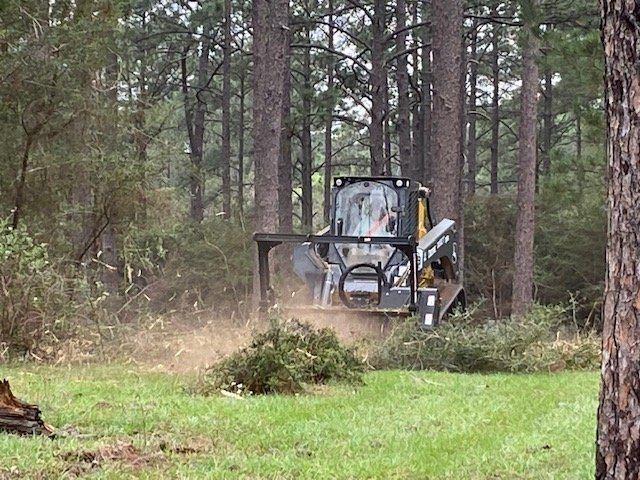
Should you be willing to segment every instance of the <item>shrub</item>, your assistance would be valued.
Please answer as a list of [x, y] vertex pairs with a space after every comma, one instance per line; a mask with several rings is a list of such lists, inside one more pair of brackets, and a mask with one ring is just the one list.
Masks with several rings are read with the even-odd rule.
[[577, 337], [574, 342], [556, 340], [560, 325], [565, 322], [564, 310], [558, 307], [548, 307], [536, 306], [528, 316], [480, 323], [469, 314], [457, 314], [433, 331], [420, 330], [413, 320], [400, 324], [385, 342], [372, 352], [370, 362], [376, 368], [428, 369], [467, 372], [527, 372], [555, 370], [564, 368], [587, 369], [599, 366], [599, 343], [595, 336]]
[[508, 314], [510, 309], [513, 266], [513, 232], [515, 228], [515, 208], [513, 195], [499, 195], [483, 196], [477, 195], [467, 200], [465, 206], [465, 281], [468, 298], [474, 299], [483, 298], [489, 300], [482, 305], [484, 310], [495, 318]]
[[[59, 278], [49, 261], [46, 245], [35, 242], [24, 226], [13, 229], [6, 220], [0, 220], [0, 297], [0, 338], [7, 347], [27, 350], [34, 345], [39, 335], [47, 326], [46, 324], [52, 313], [57, 311], [60, 306], [60, 299], [57, 294], [60, 286]], [[52, 332], [55, 326], [51, 325]]]
[[254, 247], [250, 232], [240, 226], [219, 218], [212, 218], [193, 228], [184, 230], [174, 238], [174, 243], [168, 242], [167, 249], [169, 253], [164, 271], [169, 283], [167, 298], [181, 298], [186, 305], [191, 305], [197, 301], [201, 308], [203, 303], [211, 305], [231, 305], [235, 308], [244, 301], [249, 293], [254, 271], [253, 265]]
[[[571, 192], [569, 185], [551, 185], [547, 184], [538, 197], [536, 209], [535, 276], [536, 299], [541, 303], [551, 305], [572, 301], [575, 310], [576, 324], [583, 328], [600, 327], [600, 310], [605, 274], [606, 215], [599, 187], [588, 195]], [[483, 307], [486, 313], [498, 318], [510, 314], [511, 288], [513, 273], [513, 233], [515, 226], [515, 207], [513, 195], [502, 194], [486, 196], [477, 195], [467, 200], [465, 206], [465, 281], [468, 298], [474, 299], [483, 298], [487, 300]]]
[[294, 320], [284, 321], [273, 319], [268, 330], [255, 336], [251, 344], [206, 370], [196, 389], [198, 393], [208, 394], [224, 390], [240, 394], [298, 393], [304, 390], [305, 384], [322, 384], [332, 381], [341, 381], [351, 383], [361, 383], [365, 367], [351, 348], [343, 346], [332, 329], [323, 329], [317, 330], [308, 324]]

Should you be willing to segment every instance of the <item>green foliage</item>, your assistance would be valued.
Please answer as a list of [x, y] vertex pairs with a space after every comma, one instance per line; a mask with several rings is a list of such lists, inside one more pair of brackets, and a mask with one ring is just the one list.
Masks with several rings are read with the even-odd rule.
[[581, 326], [600, 327], [600, 306], [604, 287], [606, 234], [607, 227], [604, 197], [601, 185], [587, 193], [577, 193], [571, 196], [565, 194], [566, 203], [558, 202], [557, 188], [548, 188], [541, 196], [537, 221], [536, 248], [536, 272], [537, 298], [544, 303], [566, 303], [570, 296], [576, 311], [576, 321]]
[[[559, 173], [552, 179], [546, 179], [539, 195], [536, 208], [535, 273], [536, 301], [549, 305], [573, 303], [577, 325], [581, 327], [599, 327], [599, 313], [605, 273], [606, 215], [603, 199], [603, 187], [600, 177], [589, 178], [591, 187], [587, 189], [577, 187], [570, 174]], [[483, 311], [497, 319], [510, 313], [511, 288], [513, 265], [513, 232], [515, 224], [515, 208], [513, 195], [504, 195], [486, 196], [477, 195], [467, 200], [465, 214], [465, 279], [468, 295], [473, 300], [484, 299]]]
[[4, 273], [12, 272], [17, 275], [23, 275], [41, 271], [49, 265], [49, 260], [45, 244], [37, 244], [27, 231], [24, 225], [20, 225], [15, 229], [10, 226], [7, 221], [0, 219], [0, 231], [2, 234], [0, 237], [0, 267]]
[[374, 352], [370, 361], [374, 367], [385, 368], [428, 369], [467, 372], [523, 372], [552, 371], [566, 368], [575, 369], [596, 369], [600, 362], [599, 343], [595, 337], [578, 338], [573, 342], [562, 342], [557, 339], [558, 328], [565, 321], [563, 309], [537, 306], [527, 316], [481, 323], [468, 314], [458, 314], [434, 330], [422, 330], [417, 328], [414, 321], [409, 321], [398, 326], [387, 340]]
[[511, 294], [513, 263], [513, 233], [515, 226], [515, 208], [513, 195], [502, 195], [480, 196], [476, 195], [466, 201], [465, 218], [465, 279], [468, 295], [472, 298], [484, 298], [487, 306], [494, 318], [499, 318], [508, 312]]
[[[34, 344], [46, 326], [46, 321], [60, 306], [60, 300], [58, 296], [59, 279], [49, 262], [46, 245], [37, 243], [22, 225], [14, 229], [4, 220], [0, 219], [0, 296], [0, 338], [5, 345], [11, 347], [28, 348]], [[55, 329], [56, 325], [52, 323], [51, 330]]]
[[201, 393], [212, 393], [222, 389], [241, 394], [297, 393], [303, 391], [305, 384], [324, 384], [331, 381], [343, 381], [351, 383], [361, 383], [365, 368], [352, 349], [342, 345], [332, 329], [317, 330], [308, 324], [296, 320], [284, 321], [273, 319], [268, 331], [256, 335], [250, 345], [215, 365], [207, 369], [197, 389]]
[[250, 289], [254, 271], [253, 267], [254, 245], [250, 233], [240, 226], [216, 217], [206, 220], [202, 223], [167, 237], [163, 247], [168, 258], [164, 271], [169, 283], [168, 288], [171, 296], [184, 296], [192, 304], [196, 301], [212, 304], [238, 304], [244, 302]]

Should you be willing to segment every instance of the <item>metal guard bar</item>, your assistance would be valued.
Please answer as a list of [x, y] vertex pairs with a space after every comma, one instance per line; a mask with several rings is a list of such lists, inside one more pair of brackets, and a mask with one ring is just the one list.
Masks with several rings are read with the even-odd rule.
[[338, 243], [351, 244], [384, 244], [397, 248], [405, 254], [409, 260], [411, 272], [410, 279], [410, 302], [408, 309], [410, 313], [415, 313], [417, 309], [417, 242], [414, 236], [401, 237], [351, 236], [319, 235], [263, 233], [255, 233], [253, 237], [258, 246], [258, 253], [260, 292], [260, 308], [264, 310], [270, 305], [269, 294], [271, 290], [268, 253], [272, 248], [283, 243], [301, 243], [334, 244]]

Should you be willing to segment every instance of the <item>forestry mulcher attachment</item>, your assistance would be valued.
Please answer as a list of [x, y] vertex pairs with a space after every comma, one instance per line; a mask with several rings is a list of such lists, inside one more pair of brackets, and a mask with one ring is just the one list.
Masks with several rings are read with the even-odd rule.
[[429, 204], [429, 190], [409, 178], [393, 177], [364, 177], [347, 176], [334, 178], [331, 196], [331, 225], [315, 235], [257, 233], [253, 236], [258, 246], [261, 307], [267, 307], [275, 303], [269, 275], [269, 250], [283, 243], [298, 243], [293, 252], [293, 271], [308, 286], [308, 305], [315, 309], [333, 312], [347, 309], [363, 311], [367, 314], [377, 312], [395, 316], [416, 315], [421, 326], [428, 328], [433, 327], [455, 308], [465, 306], [465, 295], [459, 277], [456, 228], [454, 221], [446, 218], [434, 224]]

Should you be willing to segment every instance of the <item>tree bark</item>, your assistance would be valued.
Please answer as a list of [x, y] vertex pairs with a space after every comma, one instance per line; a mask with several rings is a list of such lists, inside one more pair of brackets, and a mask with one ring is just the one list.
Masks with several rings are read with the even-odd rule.
[[576, 174], [579, 197], [582, 198], [586, 186], [585, 177], [585, 166], [583, 159], [582, 121], [581, 106], [577, 105], [574, 112], [575, 118], [575, 124], [576, 162], [576, 166], [577, 170]]
[[[398, 55], [396, 62], [396, 80], [398, 93], [397, 116], [398, 145], [401, 174], [405, 176], [411, 176], [411, 167], [412, 151], [410, 115], [409, 86], [409, 80], [407, 68], [407, 54]], [[398, 32], [396, 36], [396, 54], [405, 51], [407, 47], [406, 42], [406, 19], [407, 9], [405, 0], [397, 0], [396, 9], [396, 23]]]
[[[292, 194], [293, 174], [292, 147], [293, 127], [291, 117], [291, 88], [290, 61], [290, 56], [287, 51], [286, 62], [286, 72], [284, 78], [282, 109], [281, 114], [282, 118], [280, 154], [278, 162], [278, 231], [282, 233], [291, 233], [293, 230], [293, 209]], [[288, 263], [286, 251], [290, 246], [286, 245], [278, 250], [280, 255], [279, 264], [280, 269]], [[289, 34], [287, 31], [287, 45], [290, 39]]]
[[383, 114], [384, 121], [383, 122], [384, 154], [384, 162], [383, 175], [392, 175], [392, 160], [391, 137], [391, 119], [389, 105], [390, 105], [389, 98], [389, 88], [387, 76], [385, 74], [384, 81], [384, 85], [383, 89], [384, 93]]
[[462, 216], [460, 198], [462, 174], [461, 161], [461, 140], [462, 136], [461, 115], [463, 99], [460, 94], [462, 87], [462, 40], [463, 12], [461, 0], [432, 0], [433, 39], [433, 185], [434, 209], [438, 220], [446, 217], [458, 222], [460, 229]]
[[40, 435], [53, 436], [54, 432], [52, 427], [44, 422], [41, 418], [41, 412], [37, 405], [28, 404], [16, 398], [11, 391], [9, 383], [6, 379], [0, 382], [0, 431], [25, 435]]
[[29, 165], [29, 161], [31, 152], [31, 148], [33, 144], [33, 137], [27, 132], [22, 156], [20, 172], [16, 188], [15, 198], [13, 210], [12, 225], [12, 229], [17, 229], [18, 225], [19, 225], [25, 202], [26, 176]]
[[384, 174], [384, 133], [386, 80], [384, 46], [385, 18], [385, 0], [374, 0], [374, 14], [372, 20], [372, 40], [370, 86], [371, 102], [371, 120], [369, 128], [370, 140], [371, 168], [371, 174], [375, 176]]
[[605, 54], [605, 105], [608, 128], [607, 152], [608, 160], [608, 219], [607, 268], [604, 307], [604, 318], [600, 399], [597, 425], [596, 480], [640, 479], [640, 349], [640, 223], [640, 208], [638, 204], [638, 193], [640, 189], [640, 96], [640, 31], [638, 27], [638, 7], [636, 2], [612, 0], [602, 3], [602, 36]]
[[[519, 133], [517, 211], [516, 215], [512, 307], [512, 315], [524, 315], [530, 308], [533, 302], [534, 235], [535, 191], [537, 132], [537, 98], [539, 75], [536, 61], [539, 50], [538, 25], [533, 18], [525, 18], [521, 97], [521, 107]], [[540, 0], [522, 0], [532, 12], [538, 6]]]
[[221, 160], [222, 196], [222, 204], [223, 216], [226, 220], [231, 218], [231, 173], [230, 169], [231, 163], [231, 57], [231, 11], [232, 9], [231, 0], [224, 0], [224, 18], [223, 67], [222, 106], [222, 131]]
[[[245, 195], [244, 191], [245, 183], [245, 112], [246, 79], [247, 67], [243, 61], [238, 73], [239, 89], [238, 124], [237, 122], [238, 134], [238, 154], [237, 187], [237, 217], [242, 223], [244, 220], [244, 211]], [[245, 39], [244, 33], [239, 36], [239, 48], [242, 55], [244, 55]], [[242, 24], [246, 29], [245, 9], [241, 7], [240, 12]]]
[[[421, 103], [420, 107], [423, 132], [423, 149], [422, 174], [418, 177], [425, 185], [432, 185], [433, 179], [433, 154], [432, 136], [433, 130], [432, 99], [432, 64], [431, 60], [432, 50], [431, 44], [432, 30], [427, 23], [421, 29], [422, 52], [421, 79]], [[423, 20], [430, 18], [431, 8], [431, 0], [422, 1], [423, 8], [422, 10]]]
[[244, 159], [245, 117], [245, 99], [246, 89], [245, 84], [246, 80], [244, 66], [239, 76], [239, 85], [238, 140], [238, 156], [237, 179], [237, 216], [238, 220], [242, 221], [244, 217], [244, 191], [245, 163]]
[[[310, 49], [306, 48], [302, 51], [303, 57], [302, 74], [303, 78], [302, 91], [302, 110], [301, 155], [302, 159], [301, 166], [302, 204], [301, 218], [304, 231], [311, 234], [313, 228], [313, 207], [312, 180], [311, 178], [313, 165], [311, 131], [311, 97], [312, 93], [311, 76], [311, 58]], [[309, 26], [305, 26], [305, 40], [308, 45], [311, 41], [311, 34]]]
[[[329, 54], [327, 65], [327, 89], [329, 104], [326, 106], [325, 127], [324, 158], [324, 208], [323, 213], [324, 223], [328, 224], [330, 220], [332, 173], [332, 130], [333, 126], [334, 94], [334, 77], [335, 61], [333, 55]], [[328, 0], [328, 47], [331, 52], [334, 48], [334, 29], [333, 0]]]
[[[499, 97], [500, 93], [499, 88], [500, 88], [499, 41], [501, 26], [497, 23], [493, 25], [491, 41], [492, 47], [491, 55], [492, 85], [491, 132], [490, 155], [490, 194], [498, 194], [499, 190], [498, 176], [499, 134], [500, 120]], [[496, 5], [494, 4], [491, 11], [491, 17], [498, 17], [498, 10]]]
[[476, 188], [477, 158], [476, 123], [477, 125], [477, 89], [478, 67], [479, 62], [477, 53], [478, 31], [477, 33], [478, 23], [477, 19], [473, 21], [471, 36], [471, 56], [469, 59], [469, 87], [468, 128], [467, 153], [466, 157], [467, 163], [467, 167], [466, 192], [470, 195], [474, 195]]
[[288, 17], [289, 5], [288, 0], [255, 0], [252, 7], [253, 29], [253, 58], [254, 64], [253, 87], [253, 154], [255, 169], [255, 229], [260, 232], [278, 232], [278, 178], [279, 158], [281, 153], [283, 106], [285, 99], [285, 79], [288, 74]]
[[[420, 62], [420, 38], [414, 32], [412, 46], [413, 50], [412, 55], [413, 70], [412, 79], [412, 100], [411, 104], [412, 154], [410, 177], [418, 181], [423, 181], [424, 161], [424, 144], [423, 121], [421, 109], [421, 104], [422, 90], [420, 77], [421, 73]], [[420, 21], [419, 8], [419, 2], [411, 2], [411, 6], [413, 17], [413, 23], [417, 25]]]
[[209, 65], [210, 37], [208, 33], [202, 38], [198, 60], [197, 81], [197, 86], [195, 90], [195, 100], [191, 100], [189, 90], [189, 74], [187, 68], [186, 50], [181, 60], [182, 80], [182, 90], [184, 99], [185, 119], [190, 149], [190, 158], [191, 162], [189, 178], [190, 194], [190, 220], [196, 224], [201, 222], [204, 217], [204, 183], [203, 162], [206, 104], [204, 96], [209, 80], [208, 69]]
[[543, 113], [543, 122], [541, 148], [542, 159], [541, 160], [541, 171], [542, 175], [547, 175], [550, 173], [551, 163], [551, 150], [553, 130], [553, 86], [552, 81], [553, 73], [548, 67], [544, 73]]
[[[101, 280], [106, 291], [113, 295], [118, 293], [120, 281], [118, 233], [117, 229], [120, 219], [124, 217], [124, 212], [119, 208], [112, 191], [102, 188], [102, 202], [99, 206], [102, 210], [106, 224], [100, 236], [101, 250], [102, 254], [99, 260], [102, 267]], [[120, 65], [118, 56], [113, 51], [109, 51], [106, 56], [105, 75], [108, 87], [106, 96], [107, 108], [110, 114], [107, 120], [104, 133], [113, 140], [106, 146], [107, 150], [116, 151], [119, 126], [119, 112], [117, 88]], [[112, 41], [115, 45], [114, 38]]]

